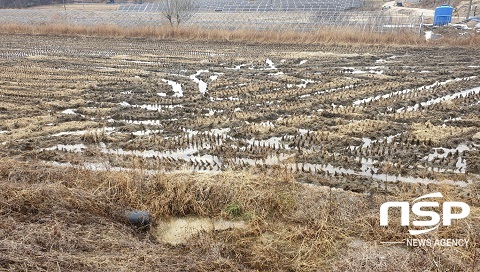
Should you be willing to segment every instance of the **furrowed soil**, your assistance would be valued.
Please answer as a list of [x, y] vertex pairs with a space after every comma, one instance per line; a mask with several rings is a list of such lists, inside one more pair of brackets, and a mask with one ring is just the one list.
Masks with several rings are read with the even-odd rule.
[[[469, 47], [353, 45], [302, 45], [158, 40], [150, 39], [18, 35], [0, 35], [0, 271], [36, 270], [127, 271], [142, 269], [148, 271], [319, 271], [480, 271], [480, 213], [480, 155], [480, 60], [475, 50]], [[471, 206], [470, 216], [422, 236], [431, 239], [464, 238], [470, 240], [467, 247], [413, 247], [380, 244], [412, 238], [407, 229], [391, 217], [389, 227], [379, 226], [379, 206], [386, 201], [410, 201], [432, 192], [442, 192], [445, 201], [462, 201]], [[138, 228], [126, 221], [126, 212], [146, 209], [154, 219], [148, 228]]]

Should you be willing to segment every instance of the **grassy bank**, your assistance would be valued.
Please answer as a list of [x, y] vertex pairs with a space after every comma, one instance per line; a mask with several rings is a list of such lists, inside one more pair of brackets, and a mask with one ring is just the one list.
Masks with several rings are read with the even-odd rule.
[[[297, 183], [291, 175], [281, 170], [269, 175], [254, 169], [248, 171], [213, 174], [186, 173], [149, 175], [139, 170], [128, 172], [98, 172], [73, 168], [58, 168], [4, 160], [0, 167], [0, 253], [0, 271], [42, 271], [65, 270], [84, 271], [127, 270], [164, 271], [182, 270], [203, 271], [316, 271], [478, 271], [480, 238], [478, 232], [480, 225], [478, 187], [469, 186], [470, 197], [460, 197], [452, 187], [411, 185], [405, 187], [400, 195], [388, 196], [374, 192], [363, 194]], [[395, 224], [388, 228], [379, 226], [378, 210], [381, 203], [395, 199], [408, 200], [438, 189], [449, 199], [467, 202], [473, 210], [467, 220], [458, 220], [451, 228], [441, 228], [424, 238], [441, 238], [460, 237], [469, 239], [469, 246], [460, 248], [408, 248], [402, 245], [388, 246], [380, 245], [379, 241], [396, 241], [407, 238], [406, 229]], [[124, 221], [124, 212], [133, 209], [149, 210], [158, 221], [173, 217], [197, 216], [245, 221], [249, 228], [202, 233], [182, 245], [173, 246], [156, 241], [149, 231], [137, 230]]]
[[458, 30], [446, 28], [437, 30], [441, 33], [445, 34], [441, 39], [426, 41], [424, 37], [410, 31], [399, 31], [391, 33], [379, 33], [363, 32], [353, 28], [343, 27], [323, 27], [315, 31], [309, 32], [287, 31], [266, 31], [243, 29], [245, 30], [232, 30], [208, 29], [182, 26], [174, 28], [168, 27], [148, 27], [126, 28], [113, 25], [81, 26], [77, 25], [57, 24], [32, 25], [14, 24], [2, 24], [0, 28], [0, 34], [54, 35], [102, 37], [133, 38], [145, 38], [178, 40], [228, 42], [250, 42], [264, 44], [364, 44], [410, 46], [462, 46], [476, 48], [480, 47], [480, 37], [478, 33], [472, 32], [468, 35], [459, 35]]
[[7, 24], [0, 26], [0, 33], [9, 34], [55, 35], [84, 36], [128, 37], [141, 38], [171, 39], [182, 40], [215, 41], [249, 42], [262, 43], [309, 44], [326, 43], [347, 43], [399, 45], [414, 45], [425, 44], [424, 40], [419, 38], [416, 34], [409, 32], [401, 32], [384, 34], [374, 33], [362, 33], [355, 29], [339, 27], [325, 27], [313, 32], [279, 31], [227, 30], [194, 28], [190, 27], [180, 27], [176, 28], [166, 27], [156, 27], [126, 28], [110, 25], [87, 26], [65, 25], [56, 24], [46, 25], [29, 25]]

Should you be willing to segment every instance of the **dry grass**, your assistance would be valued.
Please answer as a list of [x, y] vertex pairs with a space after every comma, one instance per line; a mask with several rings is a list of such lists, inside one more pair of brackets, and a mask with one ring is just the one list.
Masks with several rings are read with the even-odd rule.
[[68, 4], [68, 2], [65, 6], [65, 8], [63, 4], [61, 4], [41, 5], [32, 7], [32, 9], [47, 10], [63, 10], [65, 9], [69, 11], [74, 10], [81, 10], [96, 11], [115, 10], [119, 7], [116, 5], [100, 3], [93, 3], [95, 4], [87, 3], [72, 3]]
[[[0, 270], [11, 271], [26, 270], [47, 271], [72, 269], [76, 271], [134, 270], [157, 271], [187, 270], [196, 271], [233, 271], [246, 270], [269, 271], [308, 271], [325, 270], [348, 271], [478, 271], [479, 213], [478, 185], [465, 188], [472, 191], [469, 198], [460, 198], [451, 187], [426, 188], [419, 186], [406, 186], [397, 199], [411, 199], [428, 190], [440, 190], [449, 199], [468, 201], [472, 208], [471, 216], [450, 228], [442, 228], [433, 237], [467, 237], [471, 240], [469, 248], [433, 249], [407, 248], [400, 246], [392, 247], [377, 245], [377, 241], [390, 241], [406, 238], [404, 229], [399, 226], [379, 227], [378, 210], [380, 203], [393, 198], [378, 194], [366, 195], [291, 182], [292, 178], [288, 173], [261, 173], [250, 171], [215, 174], [160, 174], [150, 175], [143, 172], [141, 163], [136, 170], [129, 172], [96, 172], [74, 168], [62, 169], [4, 160], [0, 166], [0, 216]], [[228, 218], [227, 208], [234, 203], [242, 208], [241, 216], [250, 226], [245, 230], [232, 230], [201, 234], [184, 245], [170, 246], [154, 241], [149, 233], [136, 230], [123, 221], [124, 211], [132, 209], [149, 210], [158, 219], [174, 216], [196, 215], [214, 218]]]
[[417, 35], [410, 33], [394, 33], [388, 34], [366, 33], [360, 33], [354, 29], [342, 28], [323, 28], [317, 31], [304, 33], [292, 31], [265, 31], [237, 30], [233, 31], [208, 29], [185, 27], [174, 28], [166, 27], [123, 28], [111, 25], [85, 26], [63, 25], [56, 24], [35, 26], [15, 24], [0, 25], [0, 33], [8, 34], [65, 35], [124, 37], [151, 38], [185, 40], [226, 41], [239, 42], [274, 43], [303, 44], [330, 43], [348, 43], [400, 45], [416, 45], [425, 43]]
[[430, 141], [435, 144], [438, 145], [442, 140], [453, 137], [458, 137], [467, 133], [471, 132], [475, 130], [474, 128], [461, 128], [453, 126], [436, 126], [428, 122], [426, 123], [416, 123], [412, 124], [411, 134], [417, 139], [424, 141]]
[[446, 37], [440, 40], [427, 42], [416, 34], [411, 32], [379, 33], [362, 32], [352, 28], [342, 27], [323, 27], [317, 31], [309, 32], [279, 31], [233, 30], [207, 29], [191, 27], [180, 27], [176, 28], [166, 27], [154, 27], [124, 28], [113, 25], [84, 26], [60, 24], [31, 25], [13, 24], [0, 25], [0, 33], [5, 34], [53, 35], [84, 36], [127, 37], [184, 40], [211, 41], [250, 42], [269, 44], [275, 43], [286, 44], [361, 44], [388, 45], [414, 45], [418, 46], [425, 45], [478, 47], [480, 43], [480, 34], [472, 34], [467, 38], [460, 36]]

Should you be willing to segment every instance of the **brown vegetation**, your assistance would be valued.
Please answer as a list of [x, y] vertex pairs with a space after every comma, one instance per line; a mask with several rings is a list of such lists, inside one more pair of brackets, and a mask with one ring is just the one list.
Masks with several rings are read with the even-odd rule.
[[13, 34], [56, 35], [85, 36], [129, 37], [167, 39], [186, 40], [218, 41], [269, 43], [306, 44], [331, 43], [350, 43], [400, 45], [416, 45], [426, 43], [421, 39], [415, 34], [409, 33], [389, 33], [385, 34], [375, 33], [359, 33], [356, 29], [341, 28], [332, 28], [326, 27], [313, 32], [273, 31], [237, 30], [233, 31], [213, 29], [205, 29], [179, 26], [175, 28], [167, 27], [122, 28], [117, 26], [110, 25], [84, 26], [62, 25], [58, 24], [33, 26], [29, 25], [8, 24], [0, 26], [0, 33]]
[[12, 24], [0, 25], [0, 33], [7, 34], [52, 35], [83, 36], [95, 36], [125, 38], [124, 37], [182, 40], [207, 41], [250, 42], [266, 44], [365, 44], [407, 46], [405, 45], [426, 46], [438, 45], [445, 46], [459, 46], [478, 47], [480, 43], [480, 35], [473, 33], [467, 36], [449, 35], [439, 40], [426, 42], [423, 37], [409, 31], [400, 31], [389, 33], [379, 33], [363, 32], [356, 29], [345, 27], [323, 27], [317, 31], [309, 32], [281, 31], [266, 31], [246, 29], [242, 30], [232, 30], [208, 29], [180, 26], [174, 28], [168, 27], [149, 27], [127, 28], [111, 25], [82, 26], [59, 24], [32, 25]]
[[[171, 36], [167, 38], [125, 38], [113, 31], [111, 37], [88, 38], [71, 34], [66, 27], [64, 35], [1, 35], [0, 68], [0, 271], [36, 270], [111, 271], [131, 270], [162, 271], [186, 270], [197, 271], [479, 271], [479, 139], [480, 82], [478, 58], [472, 48], [381, 45], [349, 45], [333, 42], [318, 44], [272, 44], [265, 39], [259, 44], [240, 42], [215, 42], [207, 37]], [[400, 227], [393, 216], [389, 228], [379, 226], [379, 206], [387, 200], [409, 201], [431, 192], [442, 192], [446, 200], [463, 201], [471, 206], [471, 214], [466, 220], [455, 220], [452, 227], [442, 227], [421, 238], [469, 238], [469, 246], [452, 248], [408, 247], [404, 245], [381, 245], [381, 241], [401, 241], [409, 237], [406, 227]], [[177, 245], [169, 244], [155, 235], [159, 231], [137, 229], [125, 222], [125, 212], [138, 209], [149, 211], [158, 221], [173, 218], [193, 218], [236, 221], [248, 226], [244, 228], [203, 232]], [[204, 94], [194, 79], [203, 81], [209, 88]], [[182, 84], [181, 96], [173, 83]], [[188, 40], [204, 39], [212, 42]]]
[[[480, 239], [476, 230], [480, 227], [478, 187], [470, 186], [465, 189], [472, 192], [472, 198], [461, 198], [453, 187], [409, 185], [395, 198], [373, 192], [367, 195], [291, 182], [292, 178], [278, 169], [277, 179], [254, 170], [216, 174], [146, 174], [139, 169], [126, 172], [97, 172], [73, 168], [62, 169], [4, 160], [0, 166], [0, 213], [2, 220], [0, 224], [0, 268], [7, 271], [30, 270], [42, 271], [61, 270], [90, 271], [125, 270], [170, 271], [176, 269], [198, 271], [237, 271], [241, 270], [278, 271], [309, 271], [324, 270], [349, 271], [478, 271], [478, 246]], [[466, 201], [472, 206], [471, 216], [466, 220], [459, 220], [452, 228], [442, 228], [427, 238], [465, 237], [471, 240], [467, 248], [407, 248], [403, 246], [378, 245], [378, 241], [389, 241], [407, 238], [405, 229], [395, 225], [388, 228], [379, 226], [378, 209], [382, 202], [393, 199], [408, 200], [416, 197], [420, 193], [438, 189], [449, 199]], [[144, 232], [128, 225], [123, 218], [126, 211], [134, 209], [149, 210], [159, 220], [174, 216], [198, 215], [213, 218], [231, 218], [236, 215], [247, 222], [249, 228], [200, 234], [183, 245], [173, 246], [156, 242], [149, 231]], [[241, 214], [229, 214], [226, 208], [233, 203], [241, 208]]]

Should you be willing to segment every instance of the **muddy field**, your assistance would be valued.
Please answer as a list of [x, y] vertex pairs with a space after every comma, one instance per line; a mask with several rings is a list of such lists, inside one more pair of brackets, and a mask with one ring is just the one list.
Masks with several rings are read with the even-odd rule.
[[361, 46], [246, 45], [227, 43], [183, 42], [125, 39], [46, 37], [38, 36], [2, 36], [0, 48], [0, 155], [23, 161], [34, 161], [56, 166], [116, 170], [141, 169], [154, 172], [191, 172], [236, 170], [255, 167], [265, 172], [281, 168], [293, 173], [300, 182], [317, 183], [357, 191], [379, 189], [393, 192], [404, 182], [435, 183], [442, 181], [462, 186], [472, 182], [480, 172], [480, 76], [480, 61], [474, 50], [458, 48], [416, 48]]
[[[0, 271], [406, 271], [479, 271], [480, 135], [480, 61], [475, 49], [350, 45], [287, 45], [79, 37], [2, 35], [0, 46], [0, 241]], [[388, 227], [380, 226], [379, 207], [388, 200], [408, 201], [433, 192], [441, 192], [445, 199], [468, 203], [471, 208], [469, 217], [418, 237], [436, 239], [462, 238], [469, 241], [466, 247], [410, 247], [397, 243], [412, 238], [398, 220], [391, 220]], [[127, 219], [130, 213], [147, 210], [151, 216], [148, 226], [137, 226]]]

